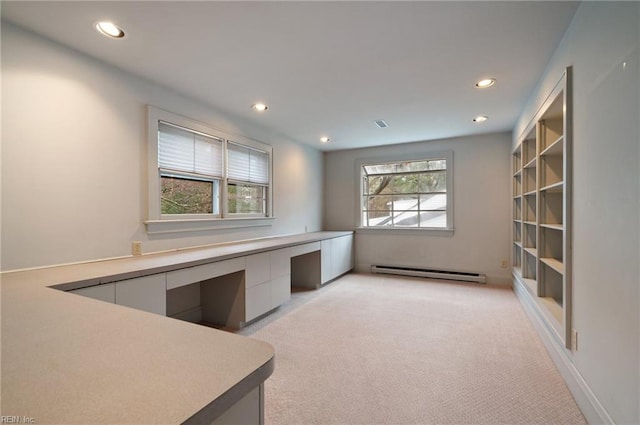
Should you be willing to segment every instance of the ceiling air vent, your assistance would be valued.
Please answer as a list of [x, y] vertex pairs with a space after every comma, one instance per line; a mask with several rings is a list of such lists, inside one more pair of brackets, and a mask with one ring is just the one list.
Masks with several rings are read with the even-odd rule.
[[374, 123], [380, 128], [387, 128], [389, 126], [384, 120], [380, 119], [376, 120], [374, 120]]

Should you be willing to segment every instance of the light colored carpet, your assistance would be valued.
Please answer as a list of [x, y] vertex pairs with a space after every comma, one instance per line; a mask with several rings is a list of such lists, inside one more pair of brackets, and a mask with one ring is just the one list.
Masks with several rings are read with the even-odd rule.
[[245, 335], [271, 343], [276, 349], [276, 370], [265, 384], [265, 421], [267, 425], [302, 424], [586, 424], [583, 417], [512, 291], [508, 289], [480, 285], [378, 275], [350, 274], [318, 290], [295, 293], [291, 301], [274, 314], [240, 332]]

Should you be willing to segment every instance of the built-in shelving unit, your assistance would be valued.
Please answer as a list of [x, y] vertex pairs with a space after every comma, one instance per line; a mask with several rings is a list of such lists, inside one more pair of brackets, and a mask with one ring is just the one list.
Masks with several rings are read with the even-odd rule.
[[571, 140], [570, 67], [561, 79], [525, 131], [512, 155], [513, 177], [513, 202], [512, 257], [513, 273], [516, 283], [526, 289], [534, 300], [543, 318], [566, 347], [570, 348], [571, 291], [570, 238]]
[[515, 274], [516, 273], [522, 274], [522, 260], [523, 246], [522, 241], [523, 233], [522, 229], [523, 225], [522, 210], [523, 185], [522, 180], [523, 175], [522, 170], [522, 146], [519, 145], [513, 153], [512, 158], [513, 180], [512, 178], [513, 196], [513, 203], [512, 210], [513, 215], [512, 242], [512, 259], [511, 263]]

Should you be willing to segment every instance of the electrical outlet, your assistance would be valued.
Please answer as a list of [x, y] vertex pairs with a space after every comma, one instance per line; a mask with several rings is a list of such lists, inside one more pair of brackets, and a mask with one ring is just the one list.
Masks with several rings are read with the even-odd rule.
[[508, 268], [508, 260], [504, 259], [502, 259], [501, 262], [501, 268]]
[[578, 349], [578, 331], [574, 329], [572, 329], [571, 338], [571, 345], [572, 351], [577, 351]]
[[308, 227], [309, 226], [305, 225], [305, 233], [308, 232]]
[[141, 242], [137, 241], [136, 242], [132, 242], [132, 255], [137, 256], [143, 255], [142, 254], [142, 247]]

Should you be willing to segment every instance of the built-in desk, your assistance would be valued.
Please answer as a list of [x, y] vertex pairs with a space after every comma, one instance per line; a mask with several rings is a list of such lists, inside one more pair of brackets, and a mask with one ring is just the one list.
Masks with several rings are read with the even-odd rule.
[[[2, 292], [2, 380], [1, 415], [19, 416], [24, 424], [30, 417], [37, 423], [207, 423], [222, 423], [240, 419], [247, 423], [261, 423], [263, 404], [261, 386], [273, 371], [274, 349], [266, 343], [167, 317], [167, 293], [200, 282], [206, 282], [227, 276], [244, 276], [244, 290], [269, 282], [269, 305], [283, 296], [283, 285], [270, 285], [275, 281], [282, 281], [283, 265], [288, 254], [290, 268], [300, 246], [336, 239], [352, 239], [351, 232], [319, 232], [254, 240], [122, 259], [5, 273], [0, 275]], [[204, 273], [208, 266], [220, 271], [219, 266], [227, 267], [225, 274], [212, 278]], [[248, 278], [249, 269], [258, 270], [258, 283]], [[265, 254], [269, 254], [268, 281], [264, 270]], [[190, 278], [179, 283], [185, 269], [190, 269]], [[89, 297], [76, 296], [64, 291], [77, 291], [86, 295], [94, 291]], [[251, 262], [264, 265], [254, 269]], [[272, 264], [272, 253], [282, 250], [286, 252], [276, 253]], [[312, 251], [322, 257], [323, 250]]]

